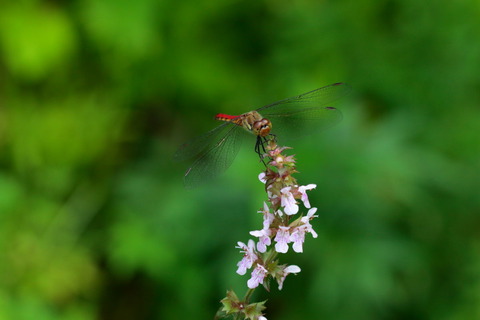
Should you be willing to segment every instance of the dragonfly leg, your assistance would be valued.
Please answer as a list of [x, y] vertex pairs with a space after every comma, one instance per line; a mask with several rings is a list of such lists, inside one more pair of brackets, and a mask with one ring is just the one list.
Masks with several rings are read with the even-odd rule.
[[266, 153], [265, 144], [268, 140], [264, 137], [257, 136], [257, 138], [255, 146], [255, 151], [258, 155], [260, 159], [265, 166], [267, 166], [267, 165], [264, 160], [263, 154], [265, 154]]

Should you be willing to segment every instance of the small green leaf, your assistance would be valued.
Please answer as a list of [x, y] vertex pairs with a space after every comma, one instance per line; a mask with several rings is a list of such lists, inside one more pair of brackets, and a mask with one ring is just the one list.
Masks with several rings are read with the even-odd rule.
[[259, 318], [262, 314], [262, 311], [266, 308], [264, 305], [266, 302], [266, 300], [258, 303], [253, 303], [246, 306], [244, 311], [245, 317], [245, 319], [255, 320]]
[[234, 291], [229, 290], [228, 292], [227, 290], [227, 295], [224, 299], [220, 300], [223, 305], [223, 307], [222, 311], [224, 311], [228, 314], [237, 313], [241, 311], [243, 305], [242, 305]]
[[269, 292], [270, 292], [270, 283], [269, 279], [271, 278], [266, 278], [263, 283], [264, 284], [262, 284], [266, 291]]

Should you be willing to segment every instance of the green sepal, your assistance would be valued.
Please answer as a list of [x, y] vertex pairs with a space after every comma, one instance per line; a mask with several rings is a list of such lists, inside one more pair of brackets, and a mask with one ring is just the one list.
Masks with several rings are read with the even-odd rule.
[[244, 310], [245, 320], [249, 319], [252, 320], [257, 320], [261, 315], [262, 317], [262, 311], [267, 308], [265, 306], [266, 300], [264, 301], [250, 304], [246, 306]]
[[240, 312], [243, 308], [242, 309], [242, 304], [238, 298], [234, 291], [230, 290], [227, 291], [227, 295], [224, 299], [220, 300], [223, 305], [222, 311], [225, 311], [227, 315], [228, 314], [236, 313]]

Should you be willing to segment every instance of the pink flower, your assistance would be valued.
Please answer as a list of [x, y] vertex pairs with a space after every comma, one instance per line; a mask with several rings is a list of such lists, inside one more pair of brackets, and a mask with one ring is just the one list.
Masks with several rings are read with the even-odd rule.
[[[259, 240], [257, 244], [257, 250], [262, 253], [266, 251], [267, 246], [271, 245], [271, 240], [270, 235], [271, 237], [271, 231], [269, 228], [269, 223], [266, 229], [251, 231], [250, 233], [251, 235], [259, 238]], [[270, 215], [274, 216], [271, 214], [270, 214]]]
[[237, 264], [238, 268], [236, 272], [240, 275], [244, 275], [246, 272], [246, 270], [251, 268], [253, 264], [258, 258], [256, 254], [255, 253], [255, 243], [251, 238], [248, 242], [248, 246], [241, 242], [236, 243], [239, 245], [235, 248], [239, 248], [244, 254], [244, 256], [242, 260]]
[[298, 266], [294, 265], [290, 265], [284, 269], [282, 275], [280, 279], [278, 279], [279, 286], [279, 290], [281, 290], [283, 287], [283, 283], [285, 279], [288, 274], [295, 274], [300, 272], [301, 270]]
[[314, 231], [312, 226], [309, 221], [316, 217], [318, 217], [318, 215], [314, 215], [314, 214], [317, 210], [317, 208], [311, 208], [308, 212], [306, 216], [302, 217], [301, 220], [304, 224], [303, 227], [304, 227], [306, 232], [309, 233], [311, 233], [314, 238], [317, 238], [318, 234]]
[[317, 216], [313, 214], [317, 211], [317, 208], [312, 208], [308, 211], [307, 215], [301, 218], [302, 225], [295, 227], [289, 238], [290, 242], [294, 242], [293, 243], [292, 247], [295, 252], [299, 253], [303, 252], [303, 244], [305, 240], [305, 234], [310, 232], [315, 239], [318, 235], [313, 229], [312, 225], [310, 224], [310, 220]]
[[274, 157], [270, 163], [271, 165], [276, 167], [279, 168], [283, 167], [284, 157], [282, 155], [278, 155]]
[[250, 233], [251, 235], [259, 238], [259, 240], [257, 244], [257, 250], [262, 253], [266, 252], [267, 247], [271, 244], [271, 240], [270, 236], [271, 234], [271, 230], [269, 229], [263, 229], [261, 230], [251, 231]]
[[292, 247], [294, 251], [298, 253], [302, 253], [303, 251], [303, 244], [305, 240], [305, 229], [302, 224], [302, 226], [298, 227], [295, 228], [291, 235], [289, 239], [293, 243]]
[[266, 277], [267, 273], [267, 268], [266, 270], [264, 266], [257, 264], [251, 275], [251, 277], [247, 282], [247, 286], [251, 289], [252, 289], [256, 288], [259, 284], [263, 284], [264, 278]]
[[265, 172], [261, 172], [258, 176], [258, 178], [261, 182], [265, 184], [267, 180], [266, 178], [266, 174]]
[[257, 212], [259, 213], [263, 213], [264, 215], [270, 212], [269, 208], [266, 202], [264, 202], [263, 206], [263, 210]]
[[317, 187], [316, 186], [315, 184], [310, 184], [306, 186], [302, 186], [298, 187], [298, 190], [301, 195], [301, 199], [303, 202], [306, 208], [311, 208], [308, 197], [306, 193], [307, 190], [311, 190]]
[[290, 241], [290, 236], [289, 231], [290, 227], [283, 226], [279, 226], [279, 230], [278, 230], [275, 238], [274, 241], [276, 241], [275, 248], [276, 251], [280, 253], [286, 253], [288, 250], [288, 244]]
[[268, 206], [264, 201], [264, 209], [258, 212], [264, 214], [263, 230], [259, 230], [251, 231], [250, 233], [251, 235], [259, 238], [259, 242], [257, 244], [257, 250], [262, 253], [266, 252], [267, 245], [268, 247], [271, 243], [271, 238], [270, 238], [272, 231], [270, 230], [270, 226], [273, 221], [275, 218], [273, 214], [269, 212], [269, 210]]
[[281, 194], [281, 205], [284, 209], [284, 212], [288, 215], [292, 215], [297, 213], [299, 209], [298, 205], [296, 203], [294, 196], [291, 191], [291, 187], [285, 187], [280, 190]]
[[270, 151], [269, 152], [269, 156], [270, 158], [274, 158], [282, 152], [287, 149], [292, 149], [289, 147], [278, 147]]
[[268, 229], [273, 221], [274, 221], [275, 217], [271, 212], [270, 214], [270, 210], [266, 202], [264, 202], [264, 207], [262, 211], [258, 211], [259, 213], [263, 213], [264, 216], [262, 217], [264, 218], [263, 225], [263, 229]]

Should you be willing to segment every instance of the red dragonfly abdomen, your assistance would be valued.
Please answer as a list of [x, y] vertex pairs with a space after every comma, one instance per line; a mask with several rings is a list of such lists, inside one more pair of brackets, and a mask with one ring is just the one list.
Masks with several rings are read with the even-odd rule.
[[238, 118], [238, 116], [229, 115], [220, 113], [215, 116], [215, 120], [223, 121], [232, 122], [233, 119]]
[[226, 114], [222, 114], [220, 113], [215, 116], [215, 120], [223, 121], [228, 122], [232, 122], [236, 124], [236, 125], [243, 126], [243, 123], [242, 116], [235, 116]]

